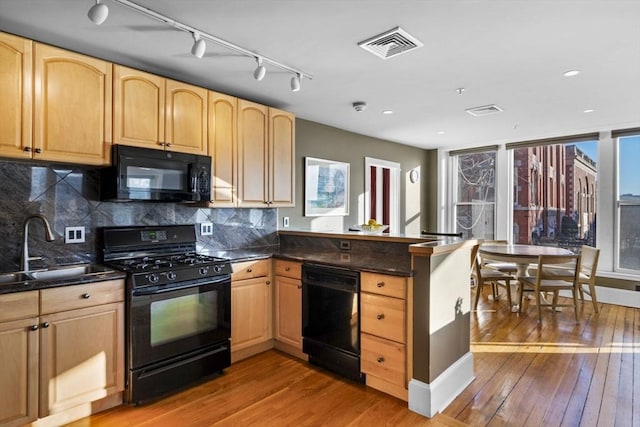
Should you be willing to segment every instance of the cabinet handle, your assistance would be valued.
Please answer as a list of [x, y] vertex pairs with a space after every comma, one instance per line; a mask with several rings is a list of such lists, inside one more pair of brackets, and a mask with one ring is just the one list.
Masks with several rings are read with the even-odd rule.
[[33, 331], [35, 331], [40, 327], [37, 325], [33, 325], [29, 328]]
[[247, 268], [247, 272], [250, 273], [252, 272], [252, 268]]
[[36, 148], [35, 151], [35, 153], [39, 153], [38, 154], [42, 152], [42, 149], [40, 148]]
[[285, 267], [285, 271], [288, 272], [290, 271], [290, 267], [286, 266], [288, 267]]
[[384, 357], [380, 356], [378, 357], [377, 358], [377, 362], [379, 363], [383, 363], [385, 361]]
[[378, 282], [377, 285], [378, 288], [381, 288], [385, 286], [384, 282]]
[[378, 320], [383, 320], [385, 317], [385, 315], [381, 313], [382, 314], [379, 314], [376, 316]]
[[85, 293], [80, 296], [84, 299], [88, 299], [90, 298], [90, 294], [89, 293]]
[[42, 328], [48, 328], [50, 326], [49, 322], [45, 322], [41, 324]]
[[298, 290], [299, 289], [302, 289], [302, 285], [297, 285]]
[[165, 143], [166, 147], [171, 147], [172, 145], [172, 143], [166, 143], [166, 145]]
[[271, 283], [268, 279], [266, 282], [266, 285], [270, 285]]
[[32, 147], [28, 146], [26, 148], [25, 146], [23, 150], [26, 152], [30, 152], [32, 151]]

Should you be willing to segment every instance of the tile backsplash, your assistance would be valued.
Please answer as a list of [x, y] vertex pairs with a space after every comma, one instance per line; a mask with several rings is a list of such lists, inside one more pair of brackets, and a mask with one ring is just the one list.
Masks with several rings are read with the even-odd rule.
[[[211, 251], [256, 248], [277, 245], [277, 209], [199, 208], [181, 204], [132, 202], [121, 203], [100, 201], [98, 193], [98, 174], [96, 169], [65, 165], [0, 161], [0, 272], [18, 270], [23, 237], [23, 222], [29, 215], [40, 213], [48, 219], [56, 238], [53, 242], [45, 242], [44, 225], [35, 220], [29, 226], [29, 251], [31, 256], [45, 256], [41, 264], [87, 262], [98, 261], [99, 242], [98, 235], [100, 227], [112, 226], [213, 223], [213, 236], [200, 236], [197, 226], [198, 249]], [[64, 244], [64, 227], [84, 226], [86, 231], [86, 243]]]

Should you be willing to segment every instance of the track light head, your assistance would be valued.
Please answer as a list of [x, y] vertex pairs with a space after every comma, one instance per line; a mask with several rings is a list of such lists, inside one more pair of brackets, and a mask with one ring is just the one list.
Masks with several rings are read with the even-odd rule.
[[192, 55], [193, 55], [198, 58], [202, 58], [203, 57], [206, 50], [206, 43], [204, 39], [200, 38], [200, 35], [194, 31], [193, 35], [194, 43], [191, 50]]
[[96, 0], [96, 4], [92, 6], [89, 10], [87, 14], [88, 18], [96, 25], [100, 25], [108, 18], [109, 10], [106, 4], [100, 2], [100, 0]]
[[301, 77], [300, 73], [298, 73], [292, 77], [290, 82], [291, 86], [291, 91], [296, 92], [300, 91], [301, 87]]
[[263, 66], [263, 62], [262, 58], [257, 57], [256, 60], [258, 65], [253, 74], [254, 78], [259, 81], [260, 81], [265, 77], [266, 73], [266, 69], [264, 65]]

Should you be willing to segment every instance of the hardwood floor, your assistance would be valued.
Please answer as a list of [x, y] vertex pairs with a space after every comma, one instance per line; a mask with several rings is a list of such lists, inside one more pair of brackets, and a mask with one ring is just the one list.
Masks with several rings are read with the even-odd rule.
[[600, 303], [600, 313], [595, 315], [590, 301], [580, 305], [581, 322], [575, 323], [572, 309], [559, 312], [544, 311], [542, 325], [537, 324], [535, 307], [526, 303], [522, 314], [508, 313], [505, 301], [491, 302], [484, 294], [477, 311], [471, 315], [471, 339], [476, 379], [441, 413], [430, 420], [408, 410], [406, 403], [364, 386], [347, 381], [279, 352], [272, 350], [232, 365], [223, 375], [213, 380], [142, 407], [123, 406], [74, 422], [69, 426], [320, 426], [636, 426], [640, 426], [640, 310]]

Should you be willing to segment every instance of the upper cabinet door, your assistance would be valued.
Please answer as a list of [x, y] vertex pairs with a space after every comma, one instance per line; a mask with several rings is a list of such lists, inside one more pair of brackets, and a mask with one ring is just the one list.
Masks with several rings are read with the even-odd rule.
[[244, 100], [238, 100], [238, 207], [268, 207], [268, 107]]
[[2, 125], [0, 125], [0, 155], [8, 157], [31, 158], [32, 132], [31, 128], [32, 102], [32, 41], [0, 32], [0, 114]]
[[149, 148], [162, 149], [165, 141], [165, 78], [114, 64], [114, 119], [114, 143]]
[[112, 64], [104, 61], [45, 45], [35, 43], [34, 116], [34, 159], [98, 165], [108, 164], [110, 160], [112, 109]]
[[269, 108], [269, 160], [270, 177], [269, 200], [271, 207], [293, 207], [295, 200], [294, 194], [295, 188], [295, 116], [291, 113], [273, 108]]
[[208, 151], [207, 134], [207, 116], [208, 90], [203, 88], [167, 79], [166, 84], [166, 129], [165, 140], [167, 150], [196, 154], [207, 155]]
[[215, 207], [234, 207], [236, 204], [237, 158], [236, 154], [237, 150], [236, 132], [237, 126], [237, 98], [209, 90], [209, 98], [208, 115], [209, 119], [208, 128], [208, 140], [209, 154], [212, 158], [212, 200]]

